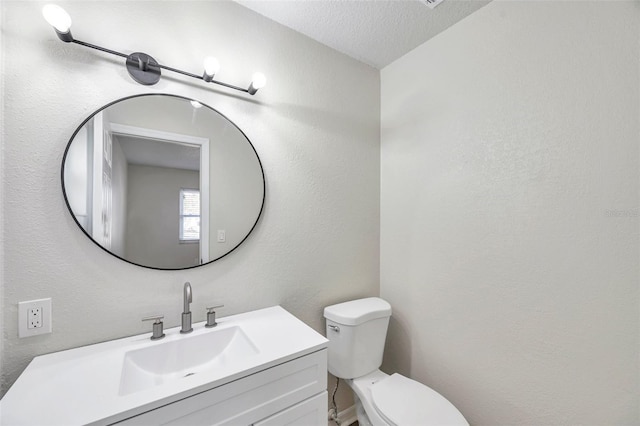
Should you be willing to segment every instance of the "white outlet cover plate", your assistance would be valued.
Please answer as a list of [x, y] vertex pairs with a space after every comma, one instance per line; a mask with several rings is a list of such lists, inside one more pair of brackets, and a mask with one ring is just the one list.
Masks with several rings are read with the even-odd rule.
[[[42, 299], [20, 302], [18, 304], [18, 313], [19, 317], [18, 326], [18, 334], [19, 338], [28, 337], [43, 334], [51, 333], [52, 329], [52, 308], [51, 298]], [[30, 308], [35, 308], [40, 306], [42, 309], [42, 327], [28, 329], [28, 320], [29, 316], [28, 313]]]

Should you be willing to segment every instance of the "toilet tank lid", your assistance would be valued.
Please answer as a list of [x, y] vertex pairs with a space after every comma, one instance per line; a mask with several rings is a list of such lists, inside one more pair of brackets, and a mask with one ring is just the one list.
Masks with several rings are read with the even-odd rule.
[[358, 325], [371, 320], [391, 316], [391, 305], [382, 298], [372, 297], [345, 302], [326, 307], [324, 308], [324, 317], [339, 324], [346, 325]]

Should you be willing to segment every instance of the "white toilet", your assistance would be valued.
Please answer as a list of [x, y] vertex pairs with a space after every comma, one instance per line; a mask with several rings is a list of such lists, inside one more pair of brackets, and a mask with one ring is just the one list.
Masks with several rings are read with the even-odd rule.
[[457, 408], [441, 395], [427, 386], [398, 374], [388, 375], [379, 370], [382, 360], [386, 336], [391, 310], [390, 304], [382, 299], [374, 297], [332, 305], [323, 309], [326, 320], [326, 333], [329, 340], [328, 355], [328, 367], [331, 374], [346, 381], [353, 390], [358, 416], [358, 421], [361, 426], [388, 426], [469, 425]]

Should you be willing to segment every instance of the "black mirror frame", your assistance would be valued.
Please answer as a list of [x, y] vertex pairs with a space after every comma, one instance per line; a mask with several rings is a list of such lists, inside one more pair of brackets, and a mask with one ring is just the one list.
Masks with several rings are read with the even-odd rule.
[[[264, 208], [266, 196], [266, 181], [262, 162], [252, 142], [240, 128], [235, 123], [222, 113], [202, 102], [186, 97], [178, 95], [163, 93], [146, 93], [121, 98], [108, 103], [95, 111], [90, 115], [79, 125], [71, 136], [66, 146], [62, 160], [60, 176], [63, 197], [68, 210], [79, 229], [98, 247], [110, 255], [131, 264], [149, 269], [170, 271], [191, 269], [201, 267], [212, 263], [223, 258], [233, 252], [246, 240], [256, 227], [262, 215]], [[245, 237], [235, 246], [222, 255], [205, 263], [181, 268], [162, 268], [145, 265], [133, 262], [115, 254], [98, 243], [83, 227], [77, 219], [71, 208], [66, 192], [64, 180], [64, 170], [68, 152], [73, 141], [80, 130], [97, 114], [107, 108], [117, 103], [131, 99], [146, 96], [167, 96], [182, 99], [189, 101], [195, 101], [215, 112], [225, 119], [239, 131], [243, 135], [256, 156], [261, 171], [263, 188], [263, 195], [260, 209], [255, 221]]]

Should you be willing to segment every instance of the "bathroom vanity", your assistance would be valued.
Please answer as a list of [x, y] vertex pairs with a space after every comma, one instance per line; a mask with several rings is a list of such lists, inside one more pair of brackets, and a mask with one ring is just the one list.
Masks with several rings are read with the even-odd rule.
[[105, 425], [109, 424], [138, 425], [168, 424], [173, 425], [285, 425], [289, 424], [326, 425], [327, 401], [327, 340], [281, 307], [277, 306], [218, 319], [218, 327], [205, 328], [203, 323], [195, 324], [193, 333], [180, 334], [178, 328], [166, 330], [166, 338], [154, 341], [149, 339], [150, 333], [37, 357], [31, 363], [0, 402], [0, 423], [8, 425], [63, 425], [82, 424]]

